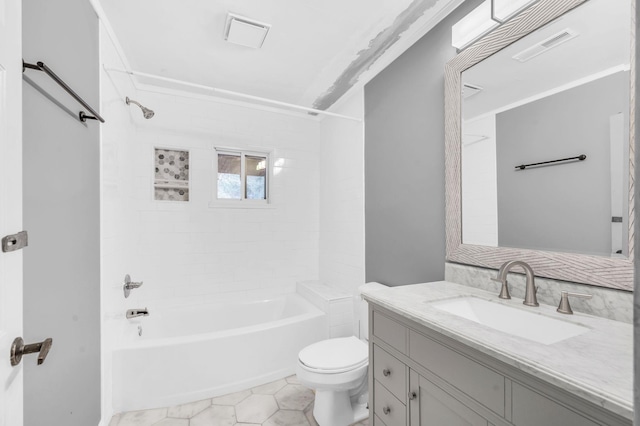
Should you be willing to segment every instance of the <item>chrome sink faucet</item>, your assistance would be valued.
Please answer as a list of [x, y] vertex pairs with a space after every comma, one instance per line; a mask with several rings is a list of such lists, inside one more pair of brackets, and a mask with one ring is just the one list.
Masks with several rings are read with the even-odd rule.
[[526, 284], [525, 297], [523, 303], [525, 305], [534, 307], [539, 306], [536, 295], [537, 288], [535, 286], [535, 277], [532, 268], [524, 261], [513, 260], [503, 263], [499, 270], [497, 277], [492, 279], [493, 281], [502, 282], [502, 287], [498, 298], [509, 299], [511, 298], [508, 287], [507, 279], [507, 275], [512, 268], [519, 265], [525, 272], [526, 276]]

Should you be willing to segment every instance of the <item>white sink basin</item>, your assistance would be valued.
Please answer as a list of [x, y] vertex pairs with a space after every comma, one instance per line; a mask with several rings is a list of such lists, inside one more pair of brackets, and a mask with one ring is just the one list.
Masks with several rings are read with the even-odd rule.
[[535, 313], [474, 297], [461, 297], [437, 302], [429, 303], [435, 308], [475, 322], [497, 330], [540, 343], [548, 345], [589, 332], [589, 328], [562, 320], [552, 318]]

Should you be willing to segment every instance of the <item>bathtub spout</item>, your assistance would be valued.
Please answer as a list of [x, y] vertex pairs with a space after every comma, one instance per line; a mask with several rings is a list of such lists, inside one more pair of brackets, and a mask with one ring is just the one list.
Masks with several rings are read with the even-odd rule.
[[126, 311], [126, 318], [130, 319], [133, 318], [143, 316], [148, 316], [149, 314], [147, 308], [143, 308], [145, 309], [130, 309]]

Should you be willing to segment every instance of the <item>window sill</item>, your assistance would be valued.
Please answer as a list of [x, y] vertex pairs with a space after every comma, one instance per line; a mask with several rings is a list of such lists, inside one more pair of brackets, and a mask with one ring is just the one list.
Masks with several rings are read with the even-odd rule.
[[271, 203], [265, 203], [241, 201], [210, 201], [209, 204], [209, 208], [235, 209], [275, 209], [276, 207]]

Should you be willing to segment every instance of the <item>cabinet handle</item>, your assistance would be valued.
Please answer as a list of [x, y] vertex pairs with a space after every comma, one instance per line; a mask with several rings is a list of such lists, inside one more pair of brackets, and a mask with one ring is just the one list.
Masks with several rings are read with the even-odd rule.
[[382, 410], [385, 415], [388, 415], [391, 411], [392, 410], [388, 407], [383, 407], [383, 409]]
[[386, 377], [390, 376], [391, 375], [391, 371], [388, 369], [384, 369], [383, 371], [383, 375]]
[[417, 398], [417, 393], [415, 392], [409, 392], [408, 396], [409, 400], [413, 400]]

